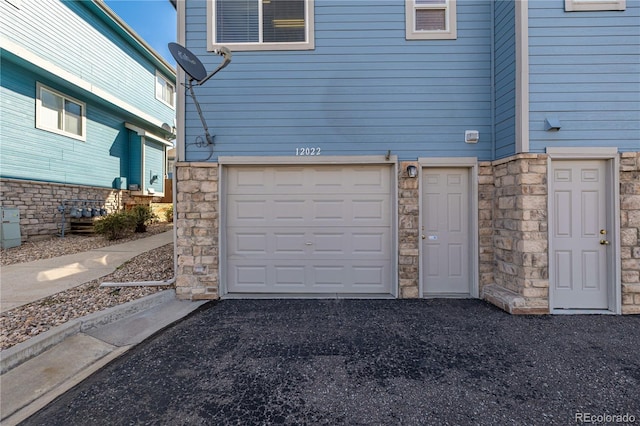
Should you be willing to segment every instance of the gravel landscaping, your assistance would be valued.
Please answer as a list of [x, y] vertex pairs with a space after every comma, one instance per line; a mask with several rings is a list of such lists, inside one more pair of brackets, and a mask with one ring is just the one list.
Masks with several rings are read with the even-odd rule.
[[[118, 282], [166, 280], [173, 277], [173, 245], [169, 244], [157, 249], [146, 252], [128, 261], [113, 273], [74, 288], [10, 310], [0, 314], [0, 349], [6, 349], [70, 320], [167, 289], [169, 287], [121, 287], [99, 288], [100, 284], [105, 281]], [[19, 247], [1, 250], [0, 257], [2, 266], [61, 256], [108, 246], [151, 236], [171, 229], [171, 224], [156, 224], [149, 227], [146, 233], [134, 234], [124, 239], [109, 241], [100, 236], [91, 236], [69, 235], [64, 238], [55, 237], [42, 241], [25, 243]]]

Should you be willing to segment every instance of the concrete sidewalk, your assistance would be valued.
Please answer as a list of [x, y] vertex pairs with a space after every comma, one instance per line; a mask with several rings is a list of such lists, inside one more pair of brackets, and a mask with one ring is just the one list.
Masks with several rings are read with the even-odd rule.
[[[207, 302], [177, 301], [174, 290], [167, 290], [73, 320], [0, 352], [0, 420], [3, 426], [16, 425], [92, 374], [145, 339], [186, 316]], [[1, 272], [2, 312], [85, 283], [109, 274], [125, 262], [137, 255], [173, 242], [172, 231], [137, 240], [81, 253], [44, 260], [3, 267]]]
[[168, 231], [150, 237], [79, 253], [19, 264], [3, 266], [0, 271], [0, 313], [91, 281], [109, 274], [125, 262], [138, 255], [173, 242], [172, 231]]

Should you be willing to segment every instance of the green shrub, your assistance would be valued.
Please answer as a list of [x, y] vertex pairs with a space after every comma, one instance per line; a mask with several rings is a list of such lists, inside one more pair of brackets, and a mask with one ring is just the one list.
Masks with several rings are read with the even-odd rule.
[[134, 218], [135, 224], [135, 232], [146, 232], [146, 226], [153, 222], [158, 217], [153, 212], [151, 207], [147, 205], [136, 205], [130, 210], [129, 214]]
[[129, 212], [115, 212], [101, 218], [94, 223], [94, 229], [96, 233], [102, 235], [109, 240], [116, 240], [124, 237], [133, 232], [136, 226], [135, 218]]
[[173, 222], [173, 205], [172, 205], [165, 209], [164, 214], [165, 218], [167, 222]]

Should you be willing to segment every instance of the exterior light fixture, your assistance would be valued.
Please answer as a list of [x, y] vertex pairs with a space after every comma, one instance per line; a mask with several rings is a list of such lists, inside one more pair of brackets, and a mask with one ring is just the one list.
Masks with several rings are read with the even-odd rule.
[[406, 170], [408, 177], [412, 178], [416, 178], [418, 174], [418, 170], [416, 166], [414, 165], [411, 165], [407, 166]]

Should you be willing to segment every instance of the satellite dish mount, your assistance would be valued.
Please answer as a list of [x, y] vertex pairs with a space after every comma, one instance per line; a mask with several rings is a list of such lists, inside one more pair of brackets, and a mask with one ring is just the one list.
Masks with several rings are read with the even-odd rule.
[[190, 51], [178, 43], [169, 43], [168, 46], [170, 52], [178, 64], [185, 72], [189, 77], [188, 83], [185, 85], [188, 89], [198, 112], [205, 134], [207, 144], [214, 145], [213, 139], [209, 132], [208, 127], [200, 106], [193, 89], [194, 85], [200, 86], [202, 85], [231, 62], [232, 55], [228, 48], [221, 46], [214, 50], [215, 53], [223, 57], [223, 61], [214, 71], [207, 75], [206, 69], [200, 60]]

